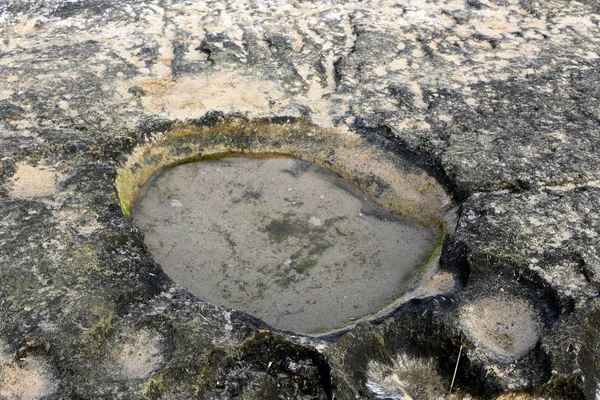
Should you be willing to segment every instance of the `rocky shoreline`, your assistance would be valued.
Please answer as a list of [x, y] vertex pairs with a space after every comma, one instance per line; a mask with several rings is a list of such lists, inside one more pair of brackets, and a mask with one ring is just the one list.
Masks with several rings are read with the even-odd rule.
[[[600, 310], [598, 301], [600, 261], [600, 4], [595, 1], [468, 0], [352, 1], [293, 2], [56, 0], [49, 2], [0, 0], [0, 383], [0, 399], [183, 398], [303, 399], [406, 398], [595, 399], [600, 391]], [[213, 130], [231, 126], [233, 120], [244, 135], [255, 135], [243, 126], [259, 126], [297, 138], [316, 129], [359, 140], [375, 151], [393, 152], [407, 165], [430, 174], [459, 205], [456, 229], [447, 233], [439, 259], [440, 272], [456, 281], [451, 291], [408, 300], [389, 314], [359, 324], [347, 330], [317, 337], [277, 331], [254, 317], [203, 302], [172, 283], [145, 248], [143, 234], [124, 213], [117, 191], [118, 174], [136, 150], [176, 133], [181, 125]], [[461, 347], [453, 394], [447, 394]]]

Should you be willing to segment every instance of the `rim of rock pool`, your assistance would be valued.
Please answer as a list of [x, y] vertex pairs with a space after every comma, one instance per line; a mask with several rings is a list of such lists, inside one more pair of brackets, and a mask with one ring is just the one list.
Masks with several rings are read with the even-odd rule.
[[[253, 158], [287, 157], [305, 161], [330, 170], [358, 188], [370, 197], [381, 207], [395, 214], [414, 219], [423, 225], [436, 228], [439, 233], [438, 243], [421, 265], [412, 272], [408, 282], [412, 282], [395, 300], [377, 312], [354, 319], [346, 324], [317, 333], [295, 332], [302, 335], [320, 336], [350, 329], [360, 322], [385, 316], [410, 299], [426, 295], [421, 283], [438, 272], [438, 261], [444, 235], [453, 229], [455, 204], [440, 183], [425, 171], [394, 152], [367, 141], [356, 133], [318, 127], [302, 120], [282, 123], [273, 123], [267, 120], [251, 121], [234, 119], [211, 125], [198, 125], [190, 123], [177, 124], [165, 133], [153, 135], [152, 139], [134, 149], [117, 171], [116, 186], [121, 208], [125, 216], [129, 217], [140, 189], [160, 171], [185, 163], [243, 156]], [[273, 328], [280, 331], [285, 329]]]

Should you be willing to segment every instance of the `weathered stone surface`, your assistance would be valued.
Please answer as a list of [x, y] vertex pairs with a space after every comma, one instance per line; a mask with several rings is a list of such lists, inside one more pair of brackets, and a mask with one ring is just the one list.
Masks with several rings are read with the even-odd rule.
[[[383, 2], [371, 1], [292, 2], [56, 0], [48, 2], [0, 0], [0, 346], [0, 398], [338, 398], [429, 398], [447, 393], [459, 349], [464, 345], [454, 387], [485, 399], [510, 390], [546, 398], [596, 398], [600, 392], [598, 328], [600, 161], [600, 6], [597, 1], [472, 0]], [[295, 118], [365, 138], [375, 148], [385, 148], [430, 171], [460, 203], [457, 230], [446, 237], [441, 256], [441, 268], [460, 282], [453, 293], [405, 302], [391, 315], [321, 339], [260, 331], [269, 327], [247, 315], [206, 304], [172, 284], [145, 249], [142, 234], [122, 212], [114, 187], [117, 170], [136, 147], [170, 132], [179, 122], [218, 126], [224, 114], [248, 121], [264, 117], [283, 125]], [[34, 171], [43, 171], [35, 185], [23, 185]], [[427, 370], [429, 385], [417, 383]]]

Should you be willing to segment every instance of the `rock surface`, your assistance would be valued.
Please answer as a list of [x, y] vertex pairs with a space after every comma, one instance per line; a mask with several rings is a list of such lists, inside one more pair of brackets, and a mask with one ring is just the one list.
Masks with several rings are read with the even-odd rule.
[[[596, 398], [600, 392], [600, 305], [598, 301], [600, 266], [600, 101], [600, 5], [597, 1], [473, 0], [341, 1], [299, 2], [55, 0], [46, 2], [0, 0], [0, 398], [163, 398], [326, 399], [383, 398], [433, 398], [446, 395], [461, 345], [463, 349], [451, 399], [463, 396], [514, 398]], [[281, 125], [294, 118], [364, 137], [372, 146], [389, 148], [434, 175], [461, 204], [456, 230], [446, 235], [439, 266], [459, 282], [454, 292], [404, 302], [392, 315], [363, 323], [349, 331], [316, 338], [277, 332], [253, 317], [202, 302], [171, 282], [147, 252], [140, 230], [123, 214], [115, 190], [116, 171], [134, 149], [184, 121], [212, 125], [232, 114], [247, 120], [266, 118]]]

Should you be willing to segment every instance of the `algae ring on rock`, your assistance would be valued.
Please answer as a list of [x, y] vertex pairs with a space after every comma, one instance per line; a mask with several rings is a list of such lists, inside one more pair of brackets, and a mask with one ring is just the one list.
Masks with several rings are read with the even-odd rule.
[[452, 203], [435, 179], [390, 152], [367, 145], [362, 138], [301, 123], [277, 125], [255, 122], [242, 124], [238, 122], [212, 127], [183, 126], [136, 150], [122, 168], [117, 183], [123, 207], [145, 234], [148, 250], [173, 280], [201, 299], [217, 305], [236, 309], [258, 317], [278, 329], [307, 333], [329, 330], [383, 310], [401, 296], [415, 279], [415, 271], [426, 264], [427, 256], [439, 246], [441, 236], [449, 226], [443, 215]]

